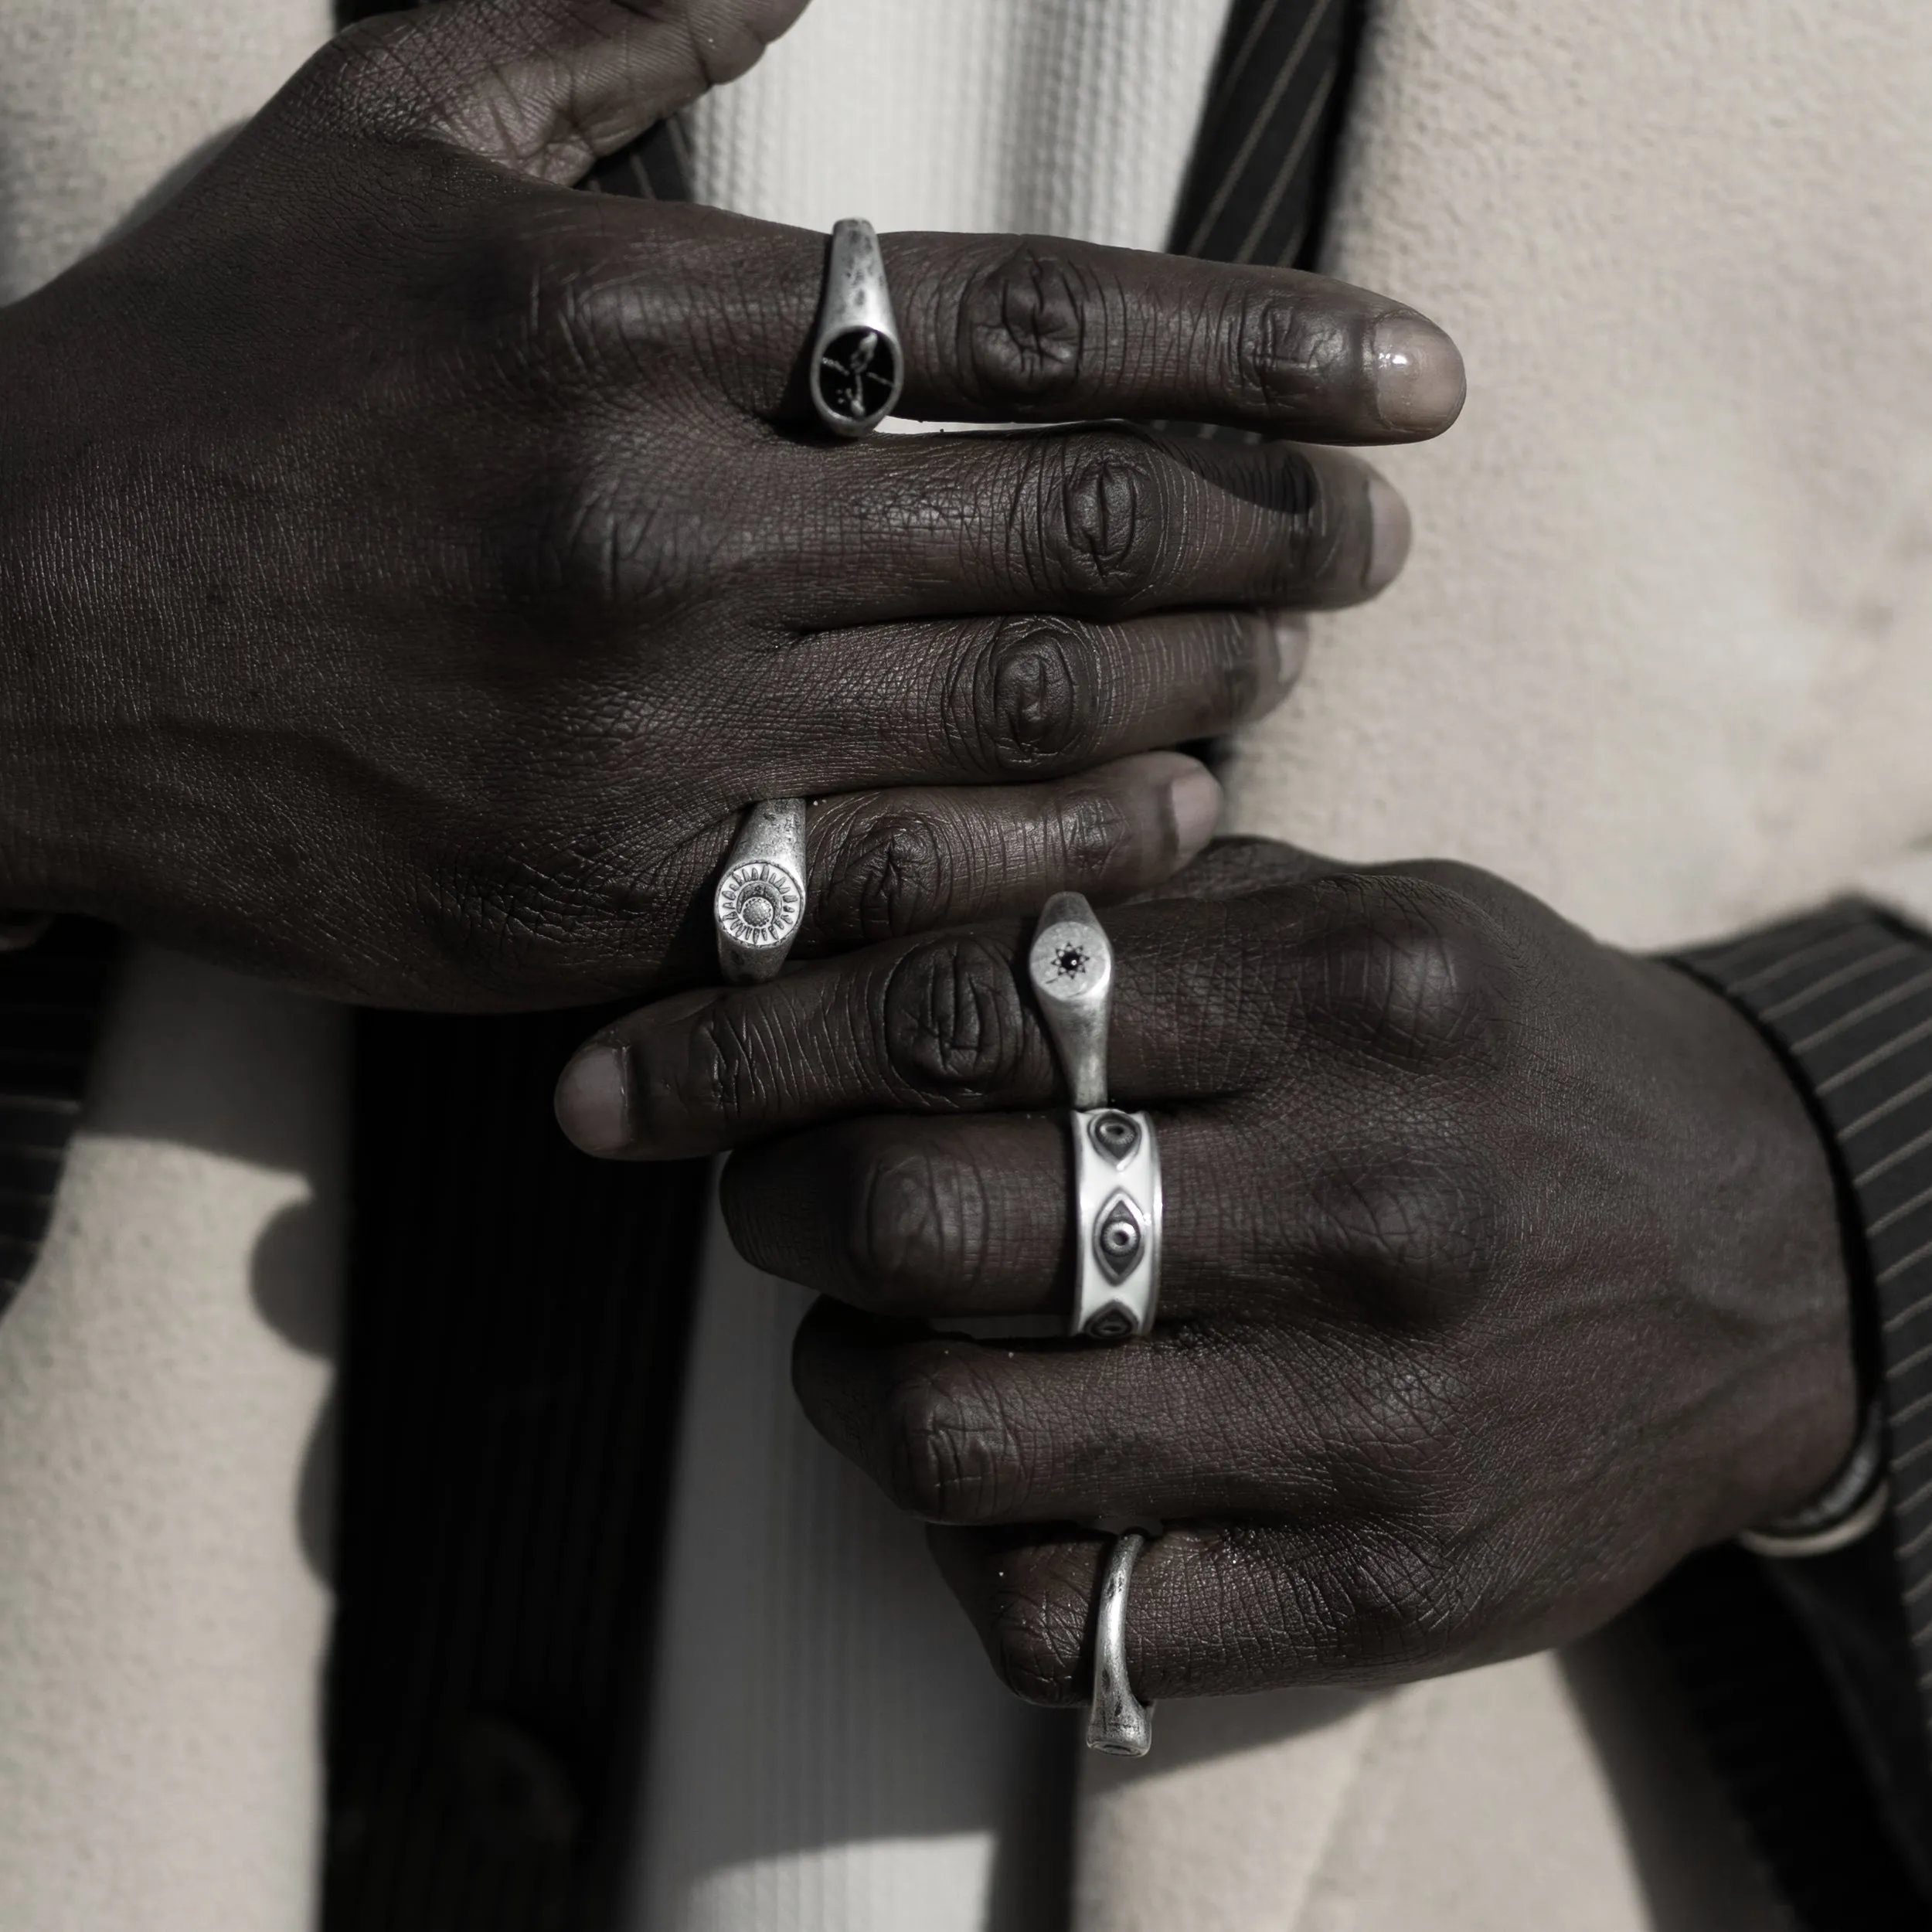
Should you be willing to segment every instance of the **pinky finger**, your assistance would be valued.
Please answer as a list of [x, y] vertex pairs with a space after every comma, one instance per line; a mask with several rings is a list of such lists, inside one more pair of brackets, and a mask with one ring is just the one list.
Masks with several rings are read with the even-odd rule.
[[[1445, 1569], [1428, 1564], [1406, 1539], [1383, 1539], [1359, 1524], [1324, 1532], [1287, 1525], [1247, 1522], [1173, 1524], [1145, 1551], [1134, 1571], [1128, 1615], [1128, 1658], [1131, 1685], [1141, 1699], [1226, 1695], [1312, 1684], [1366, 1684], [1417, 1678], [1480, 1659], [1465, 1648], [1468, 1624], [1446, 1601]], [[1018, 1696], [1056, 1706], [1084, 1702], [1091, 1689], [1093, 1609], [1110, 1537], [1063, 1524], [992, 1529], [930, 1527], [927, 1538], [945, 1577], [972, 1621], [997, 1673]]]

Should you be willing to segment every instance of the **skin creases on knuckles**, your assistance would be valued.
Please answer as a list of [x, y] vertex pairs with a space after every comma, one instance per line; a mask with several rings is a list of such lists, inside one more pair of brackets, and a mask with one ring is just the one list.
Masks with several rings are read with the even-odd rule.
[[[1187, 1311], [1149, 1342], [1099, 1352], [1079, 1345], [949, 1343], [942, 1363], [903, 1325], [923, 1311], [900, 1275], [852, 1294], [893, 1317], [845, 1316], [840, 1348], [801, 1342], [798, 1379], [815, 1420], [913, 1512], [942, 1525], [947, 1570], [1009, 1679], [1058, 1700], [1075, 1695], [1097, 1557], [1068, 1520], [1151, 1515], [1169, 1524], [1135, 1581], [1136, 1666], [1148, 1696], [1422, 1673], [1567, 1641], [1615, 1614], [1685, 1553], [1809, 1495], [1837, 1466], [1853, 1420], [1849, 1304], [1828, 1162], [1770, 1050], [1711, 993], [1674, 968], [1605, 948], [1511, 887], [1461, 868], [1408, 866], [1243, 890], [1220, 905], [1168, 893], [1109, 917], [1119, 964], [1116, 1091], [1196, 1121], [1196, 1168], [1243, 1175], [1239, 1211], [1191, 1216], [1179, 1192], [1169, 1202], [1169, 1266], [1189, 1281]], [[954, 1044], [981, 995], [959, 991], [963, 949], [951, 951], [943, 1025], [922, 997], [910, 1038], [942, 1043], [906, 1087], [942, 1105], [1039, 1106], [1039, 1073], [1023, 1052]], [[928, 1192], [837, 1265], [893, 1271], [913, 1251], [943, 1329], [947, 1291], [930, 1282], [935, 1253], [983, 1267], [990, 1235], [934, 1240], [947, 1213], [1026, 1199], [1018, 1181], [934, 1181], [900, 1157], [900, 1185]], [[1004, 939], [979, 955], [992, 1008], [1011, 968]], [[1170, 1097], [1177, 1068], [1214, 1091], [1208, 1104]], [[852, 1217], [853, 1196], [820, 1175], [827, 1216]], [[1244, 1060], [1213, 1048], [1216, 1034], [1264, 1044]], [[860, 1192], [872, 1186], [871, 1158], [848, 1168]]]
[[[1372, 399], [1320, 370], [1280, 423], [1214, 332], [1242, 302], [1345, 312], [1345, 335], [1389, 305], [1320, 279], [1057, 243], [934, 236], [888, 238], [908, 339], [909, 410], [940, 420], [1088, 420], [1026, 437], [894, 438], [832, 453], [794, 417], [790, 395], [823, 274], [824, 238], [706, 209], [573, 192], [587, 165], [747, 61], [798, 10], [792, 0], [684, 0], [663, 8], [480, 0], [363, 27], [327, 48], [172, 201], [0, 317], [11, 383], [0, 443], [9, 578], [32, 587], [22, 607], [0, 784], [16, 903], [85, 913], [328, 996], [463, 1010], [557, 1005], [697, 982], [716, 957], [692, 924], [745, 806], [766, 796], [867, 797], [901, 819], [834, 944], [932, 917], [1005, 917], [1066, 885], [1127, 893], [1163, 878], [1208, 832], [1212, 781], [1131, 762], [1234, 723], [1244, 696], [1214, 648], [1079, 633], [1090, 612], [1182, 614], [1360, 597], [1363, 583], [1284, 582], [1275, 556], [1289, 482], [1260, 504], [1119, 423], [1166, 414], [1347, 443], [1389, 440]], [[929, 655], [860, 733], [814, 699], [882, 624]], [[1039, 627], [995, 683], [979, 738], [934, 702], [990, 614]], [[1085, 778], [1080, 807], [990, 779]], [[1349, 458], [1332, 514], [1361, 523], [1366, 468]], [[1448, 427], [1461, 392], [1447, 383], [1413, 439]], [[1097, 660], [1140, 653], [1138, 678], [1100, 675]], [[1415, 316], [1405, 325], [1449, 364], [1454, 349]], [[1169, 541], [1178, 509], [1200, 554]], [[1003, 838], [1015, 863], [974, 867]]]

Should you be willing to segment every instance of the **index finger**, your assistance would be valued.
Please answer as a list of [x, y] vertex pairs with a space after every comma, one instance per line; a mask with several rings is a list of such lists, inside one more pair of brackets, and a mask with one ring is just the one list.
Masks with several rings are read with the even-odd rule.
[[[595, 1036], [566, 1068], [556, 1093], [559, 1123], [586, 1152], [647, 1161], [720, 1151], [777, 1132], [865, 1113], [958, 1114], [1046, 1107], [1064, 1097], [1064, 1085], [1029, 987], [1026, 959], [1030, 929], [1015, 921], [903, 941], [805, 965], [767, 985], [682, 995], [634, 1012]], [[1229, 971], [1252, 954], [1226, 926], [1253, 922], [1243, 901], [1176, 910], [1172, 903], [1132, 903], [1108, 916], [1117, 952], [1110, 1061], [1117, 1103], [1201, 1099], [1250, 1085], [1257, 1056], [1199, 980], [1205, 970], [1226, 993]]]
[[[1121, 418], [1212, 423], [1301, 442], [1370, 445], [1414, 441], [1439, 434], [1456, 420], [1466, 389], [1461, 353], [1442, 328], [1412, 308], [1376, 293], [1301, 270], [1226, 264], [1047, 237], [911, 232], [879, 238], [906, 366], [900, 416], [940, 422], [1059, 423]], [[658, 342], [681, 333], [724, 351], [707, 363], [741, 406], [759, 416], [811, 421], [801, 367], [822, 291], [827, 237], [701, 208], [610, 200], [571, 213], [597, 230], [596, 286], [611, 304], [614, 328]]]
[[901, 413], [930, 419], [993, 422], [1147, 418], [1206, 422], [1306, 442], [1374, 444], [1420, 440], [1446, 430], [1459, 413], [1466, 390], [1461, 356], [1447, 334], [1417, 311], [1379, 294], [1312, 274], [1035, 237], [905, 233], [882, 241], [906, 355], [908, 383]]

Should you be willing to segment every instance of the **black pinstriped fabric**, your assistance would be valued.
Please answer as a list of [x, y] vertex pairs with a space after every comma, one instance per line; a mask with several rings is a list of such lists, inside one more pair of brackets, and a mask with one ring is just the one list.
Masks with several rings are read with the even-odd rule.
[[1210, 87], [1198, 141], [1178, 208], [1169, 247], [1177, 253], [1225, 261], [1277, 266], [1312, 265], [1336, 141], [1345, 115], [1349, 81], [1363, 11], [1362, 0], [1233, 0]]
[[26, 1281], [41, 1251], [72, 1133], [78, 1117], [117, 949], [115, 934], [95, 922], [66, 919], [27, 950], [0, 954], [0, 1310], [4, 1310]]
[[1781, 1047], [1827, 1127], [1842, 1162], [1867, 1274], [1889, 1429], [1894, 1495], [1892, 1532], [1930, 1743], [1932, 1740], [1932, 941], [1862, 904], [1846, 903], [1767, 934], [1687, 956], [1682, 961], [1745, 1009]]
[[[1170, 251], [1212, 260], [1271, 267], [1314, 267], [1319, 253], [1331, 174], [1346, 113], [1366, 0], [1233, 0], [1170, 238]], [[1208, 424], [1168, 422], [1151, 426], [1169, 434], [1234, 444], [1258, 444], [1259, 433]], [[1228, 747], [1217, 742], [1185, 747], [1218, 765]]]
[[[1809, 1102], [1835, 1159], [1870, 1370], [1883, 1390], [1894, 1502], [1890, 1522], [1863, 1550], [1836, 1558], [1763, 1566], [1760, 1586], [1771, 1590], [1831, 1679], [1838, 1709], [1917, 1897], [1908, 1923], [1932, 1925], [1932, 940], [1863, 902], [1845, 902], [1778, 927], [1679, 960], [1750, 1016], [1778, 1050]], [[1791, 1752], [1786, 1790], [1804, 1773], [1806, 1753]], [[1787, 1845], [1808, 1828], [1796, 1818], [1782, 1838]], [[1821, 1903], [1810, 1922], [1835, 1924]], [[1880, 1914], [1842, 1923], [1877, 1925]], [[1757, 1701], [1781, 1694], [1767, 1685]]]

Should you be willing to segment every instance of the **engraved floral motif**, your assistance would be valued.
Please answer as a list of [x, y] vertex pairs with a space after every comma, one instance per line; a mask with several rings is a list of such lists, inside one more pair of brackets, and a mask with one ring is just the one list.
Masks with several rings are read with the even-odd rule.
[[803, 893], [790, 871], [771, 861], [754, 859], [732, 867], [719, 883], [716, 900], [716, 921], [726, 937], [740, 947], [760, 950], [782, 945], [793, 936], [802, 914]]

